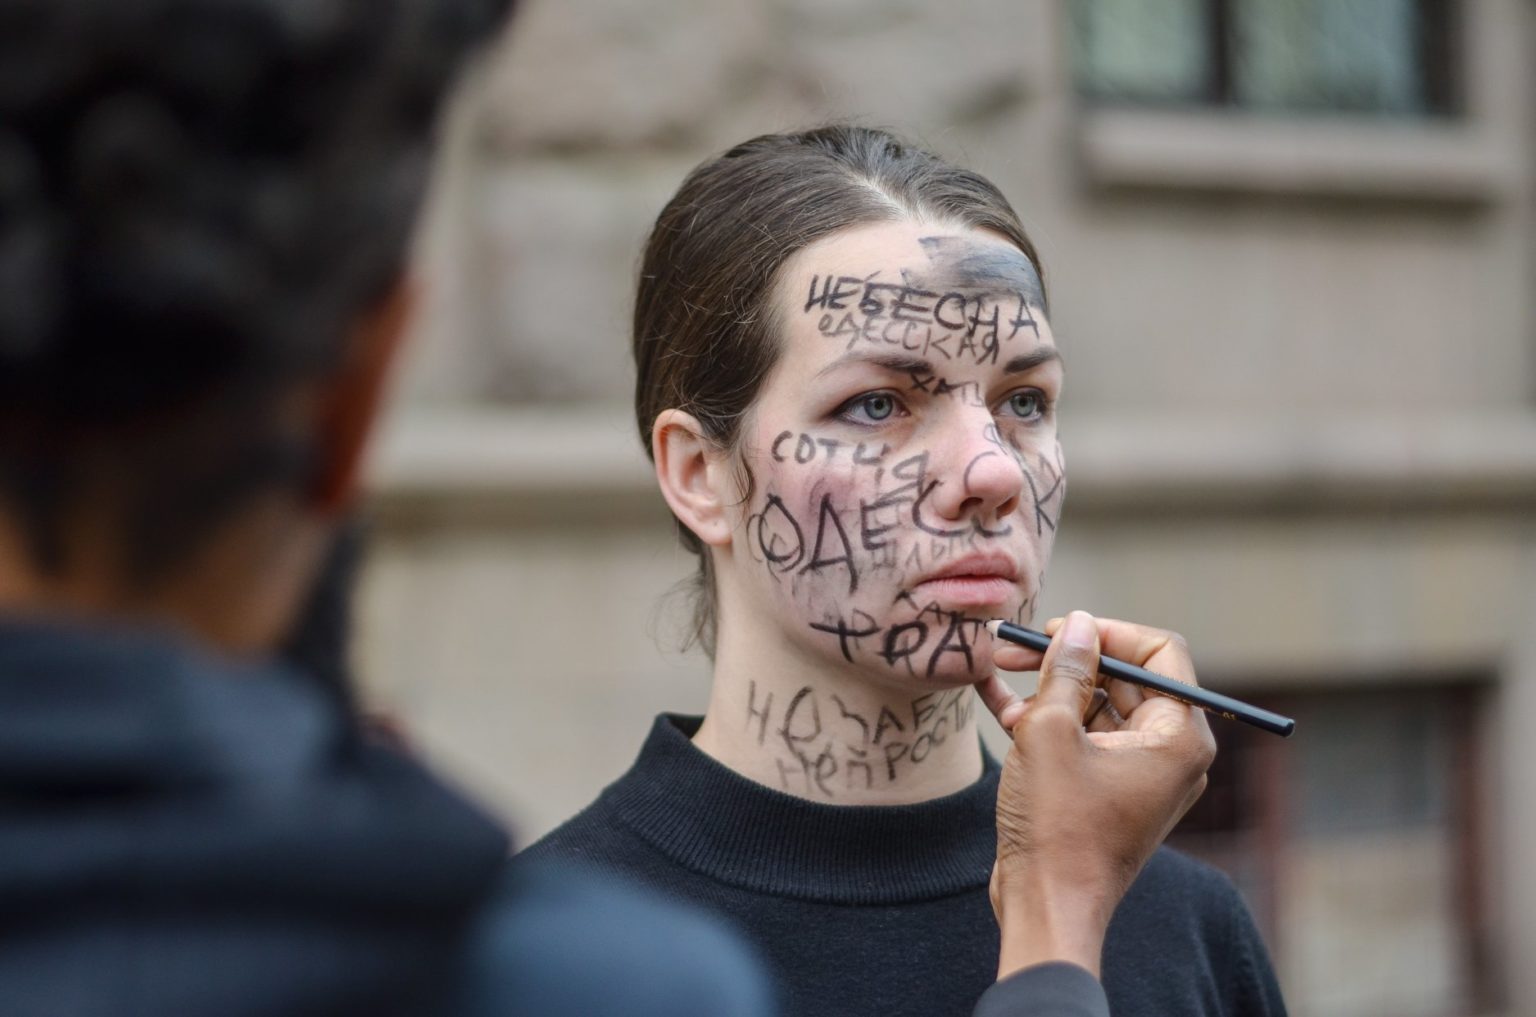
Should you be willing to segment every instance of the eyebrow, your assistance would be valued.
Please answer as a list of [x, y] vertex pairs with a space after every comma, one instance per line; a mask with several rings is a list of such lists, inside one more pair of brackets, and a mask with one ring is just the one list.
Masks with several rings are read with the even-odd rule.
[[[815, 376], [819, 378], [850, 363], [862, 363], [899, 373], [932, 375], [937, 373], [931, 362], [922, 358], [895, 354], [890, 355], [856, 352], [846, 354], [823, 367]], [[1061, 360], [1060, 352], [1053, 347], [1042, 347], [1031, 352], [1010, 358], [1005, 364], [1003, 373], [1010, 374], [1028, 373], [1044, 364]]]
[[1053, 347], [1042, 347], [1030, 353], [1016, 356], [1007, 361], [1004, 370], [1007, 374], [1025, 373], [1047, 363], [1060, 361], [1061, 357], [1059, 351]]
[[852, 363], [862, 363], [900, 373], [915, 373], [934, 374], [934, 369], [930, 362], [922, 358], [900, 355], [889, 355], [862, 353], [849, 353], [828, 364], [816, 373], [819, 378], [845, 365]]

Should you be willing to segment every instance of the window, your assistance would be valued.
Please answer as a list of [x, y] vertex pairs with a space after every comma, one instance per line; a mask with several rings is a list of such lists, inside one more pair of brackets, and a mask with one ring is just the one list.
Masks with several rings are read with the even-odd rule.
[[1095, 101], [1141, 105], [1218, 107], [1274, 113], [1347, 113], [1386, 116], [1442, 116], [1458, 113], [1452, 70], [1455, 26], [1451, 0], [1158, 0], [1070, 0], [1078, 87], [1085, 96]]
[[1227, 871], [1244, 895], [1271, 947], [1293, 1014], [1335, 1017], [1442, 1017], [1479, 1010], [1491, 1003], [1490, 929], [1484, 905], [1482, 818], [1478, 808], [1476, 686], [1408, 687], [1396, 684], [1367, 691], [1343, 691], [1270, 699], [1265, 705], [1298, 718], [1297, 735], [1287, 742], [1237, 724], [1215, 723], [1220, 749], [1207, 792], [1170, 838], [1170, 843]]

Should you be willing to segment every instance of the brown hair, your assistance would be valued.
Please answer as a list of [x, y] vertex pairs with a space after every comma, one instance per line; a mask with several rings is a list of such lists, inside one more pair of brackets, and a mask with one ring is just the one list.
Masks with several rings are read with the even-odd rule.
[[[743, 143], [695, 168], [659, 215], [643, 253], [631, 338], [636, 366], [635, 410], [642, 441], [652, 458], [651, 428], [663, 409], [678, 408], [696, 416], [707, 437], [724, 449], [734, 448], [744, 416], [777, 360], [780, 345], [771, 300], [779, 269], [795, 253], [821, 239], [856, 226], [909, 219], [994, 231], [1020, 248], [1044, 280], [1039, 258], [1012, 207], [994, 185], [978, 174], [946, 162], [882, 129], [834, 124], [803, 132], [764, 135]], [[700, 557], [692, 635], [713, 657], [715, 641], [715, 589], [710, 556], [695, 534], [678, 524], [681, 543]]]

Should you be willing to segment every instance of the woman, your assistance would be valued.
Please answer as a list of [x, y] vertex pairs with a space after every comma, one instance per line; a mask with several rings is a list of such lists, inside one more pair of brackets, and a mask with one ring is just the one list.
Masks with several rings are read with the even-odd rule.
[[[792, 1014], [966, 1013], [996, 975], [997, 933], [988, 899], [999, 766], [980, 749], [973, 686], [1027, 658], [991, 644], [986, 620], [1030, 621], [1045, 573], [1067, 483], [1054, 415], [1064, 379], [1036, 254], [1014, 211], [990, 183], [878, 130], [834, 127], [752, 140], [695, 169], [659, 217], [645, 253], [634, 320], [638, 424], [683, 541], [699, 558], [696, 634], [715, 664], [705, 718], [660, 717], [634, 768], [530, 854], [578, 858], [617, 869], [732, 918], [771, 958]], [[1263, 947], [1230, 883], [1206, 868], [1165, 850], [1156, 855], [1118, 908], [1105, 944], [1103, 978], [1114, 1014], [1250, 1014], [1284, 1012]], [[1100, 621], [1106, 645], [1133, 639], [1177, 652], [1176, 636]], [[1088, 723], [1111, 732], [1135, 702], [1120, 688]]]

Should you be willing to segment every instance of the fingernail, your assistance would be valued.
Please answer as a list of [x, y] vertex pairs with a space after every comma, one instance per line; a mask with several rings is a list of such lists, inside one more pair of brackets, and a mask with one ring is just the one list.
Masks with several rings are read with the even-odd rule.
[[1073, 649], [1090, 649], [1095, 645], [1097, 634], [1095, 619], [1085, 611], [1073, 611], [1067, 616], [1062, 637], [1065, 645]]

